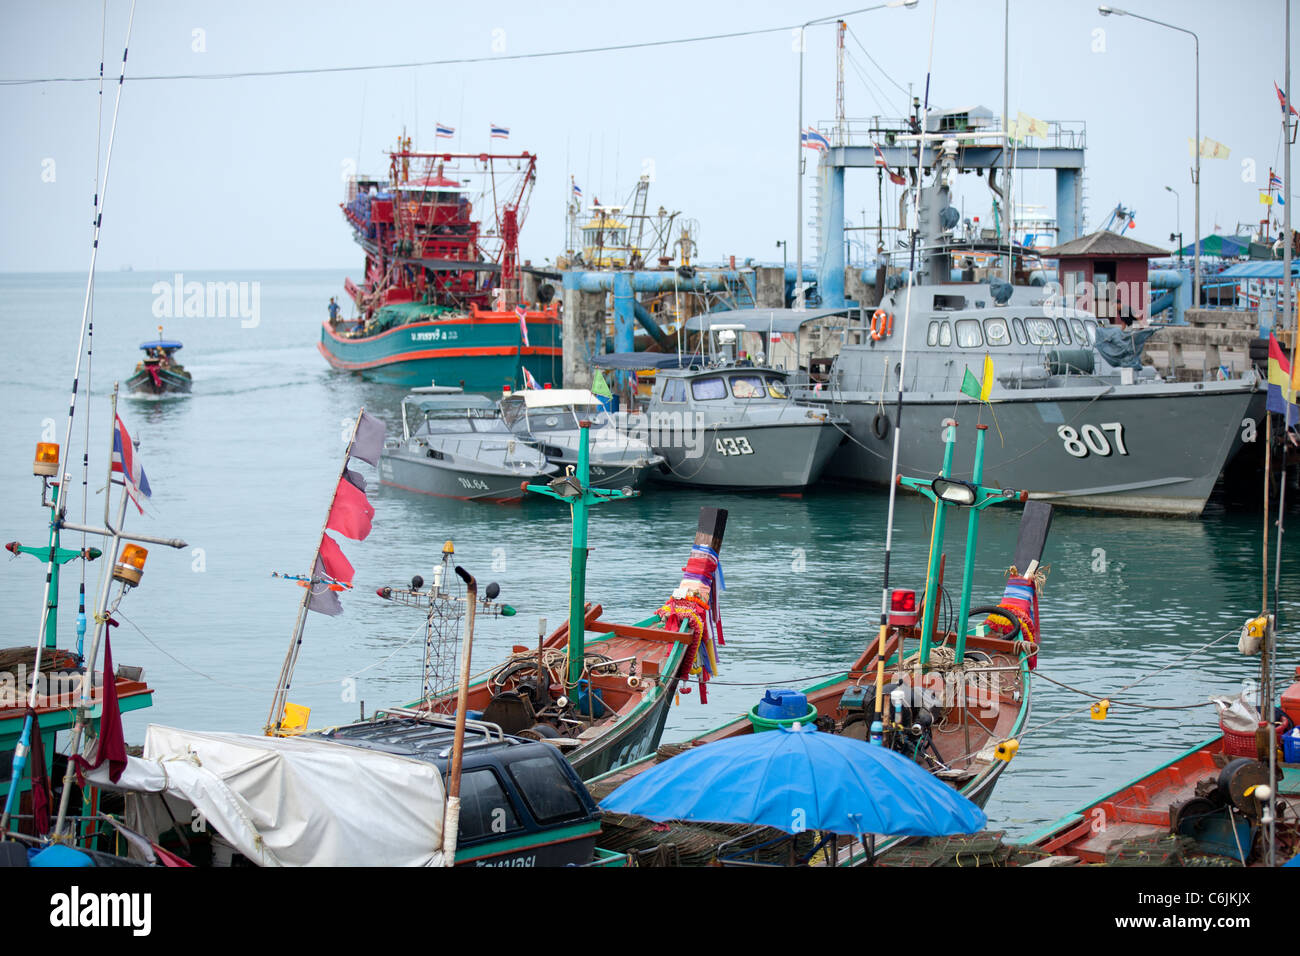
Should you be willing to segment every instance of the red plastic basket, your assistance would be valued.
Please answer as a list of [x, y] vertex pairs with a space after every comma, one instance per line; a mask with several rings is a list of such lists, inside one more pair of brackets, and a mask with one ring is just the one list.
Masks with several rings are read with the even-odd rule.
[[1256, 737], [1255, 731], [1245, 732], [1234, 731], [1220, 724], [1223, 735], [1223, 753], [1230, 756], [1253, 758], [1257, 756]]

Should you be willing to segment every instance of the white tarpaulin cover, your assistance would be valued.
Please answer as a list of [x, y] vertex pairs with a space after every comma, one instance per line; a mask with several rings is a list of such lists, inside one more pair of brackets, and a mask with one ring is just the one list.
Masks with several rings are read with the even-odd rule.
[[434, 764], [314, 738], [282, 738], [226, 733], [203, 733], [149, 725], [142, 758], [132, 758], [117, 784], [108, 783], [107, 764], [87, 776], [95, 784], [141, 795], [128, 801], [128, 824], [153, 839], [177, 823], [186, 827], [196, 810], [209, 830], [215, 830], [253, 863], [268, 866], [440, 866], [445, 793], [439, 771]]

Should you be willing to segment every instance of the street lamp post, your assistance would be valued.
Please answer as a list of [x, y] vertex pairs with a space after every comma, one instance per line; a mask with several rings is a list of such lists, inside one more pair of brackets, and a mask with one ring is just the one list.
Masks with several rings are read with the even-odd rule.
[[1166, 184], [1165, 189], [1175, 195], [1176, 203], [1176, 234], [1179, 240], [1179, 251], [1178, 256], [1180, 264], [1183, 258], [1182, 253], [1182, 242], [1181, 221], [1180, 217], [1181, 213], [1181, 207], [1179, 192]]
[[1194, 149], [1195, 165], [1193, 173], [1194, 193], [1194, 244], [1193, 285], [1193, 308], [1200, 308], [1201, 273], [1200, 266], [1200, 216], [1201, 142], [1199, 122], [1199, 36], [1194, 32], [1175, 25], [1117, 8], [1102, 5], [1097, 8], [1103, 16], [1115, 15], [1120, 16], [1128, 16], [1190, 35], [1194, 42], [1195, 68], [1195, 132]]
[[886, 2], [836, 15], [818, 18], [805, 22], [799, 29], [798, 37], [799, 49], [798, 100], [797, 108], [798, 112], [796, 143], [797, 147], [797, 168], [796, 259], [795, 308], [802, 310], [804, 306], [803, 271], [803, 217], [802, 184], [804, 155], [803, 132], [803, 73], [805, 46], [804, 31], [810, 26], [840, 20], [852, 15], [888, 8], [906, 7], [914, 8], [920, 0], [890, 0]]

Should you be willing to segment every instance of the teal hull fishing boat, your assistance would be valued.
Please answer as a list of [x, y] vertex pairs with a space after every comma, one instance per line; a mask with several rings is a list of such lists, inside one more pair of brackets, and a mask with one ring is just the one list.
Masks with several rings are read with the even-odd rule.
[[322, 324], [319, 351], [335, 369], [357, 373], [372, 381], [407, 387], [426, 386], [432, 382], [459, 386], [470, 392], [499, 392], [506, 388], [523, 388], [526, 382], [525, 369], [538, 383], [558, 383], [562, 350], [560, 346], [561, 325], [556, 307], [525, 311], [529, 345], [522, 345], [519, 316], [514, 312], [487, 312], [474, 309], [466, 314], [457, 314], [418, 303], [397, 303], [378, 310], [370, 321], [350, 331], [328, 322]]

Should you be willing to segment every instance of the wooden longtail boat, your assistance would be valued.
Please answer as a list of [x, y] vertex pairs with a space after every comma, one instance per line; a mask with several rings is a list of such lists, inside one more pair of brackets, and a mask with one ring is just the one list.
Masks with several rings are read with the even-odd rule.
[[[1265, 841], [1261, 832], [1267, 808], [1255, 789], [1268, 782], [1268, 764], [1255, 749], [1226, 733], [1211, 738], [1111, 792], [1092, 801], [1027, 838], [1024, 843], [1059, 858], [1061, 863], [1155, 863], [1161, 865], [1203, 865], [1212, 862], [1258, 865], [1266, 864]], [[1293, 763], [1277, 757], [1277, 861], [1283, 862], [1300, 852], [1300, 754]], [[1300, 684], [1298, 680], [1283, 697], [1284, 708], [1289, 698], [1300, 716]]]
[[[585, 602], [587, 508], [594, 504], [636, 495], [636, 491], [606, 491], [589, 487], [588, 422], [582, 422], [578, 469], [545, 485], [527, 488], [572, 504], [574, 518], [570, 592], [570, 620], [543, 639], [535, 650], [521, 647], [482, 681], [470, 687], [467, 704], [471, 717], [500, 727], [505, 733], [549, 741], [563, 751], [585, 780], [652, 753], [659, 742], [679, 681], [698, 675], [702, 689], [716, 657], [712, 638], [718, 623], [714, 582], [728, 514], [725, 509], [702, 507], [689, 563], [676, 590], [656, 614], [632, 625], [603, 620], [603, 606]], [[407, 705], [406, 710], [447, 714], [455, 711], [455, 694], [445, 691]]]
[[162, 339], [162, 327], [158, 326], [159, 336], [157, 340], [141, 343], [140, 348], [145, 354], [126, 383], [128, 390], [132, 393], [157, 396], [170, 393], [189, 394], [192, 389], [192, 376], [175, 357], [175, 353], [183, 347], [180, 341]]
[[[970, 608], [970, 615], [989, 614], [990, 633], [967, 635], [961, 613], [955, 630], [936, 633], [942, 556], [932, 553], [925, 606], [918, 612], [914, 591], [892, 591], [889, 633], [882, 653], [874, 641], [846, 673], [805, 689], [809, 716], [821, 731], [874, 740], [873, 716], [882, 697], [886, 710], [879, 742], [907, 755], [983, 807], [1016, 751], [1030, 711], [1030, 670], [1035, 664], [1041, 634], [1036, 598], [1044, 576], [1038, 570], [1051, 522], [1052, 506], [1030, 500], [1024, 507], [1013, 567], [1027, 569], [1026, 577], [1014, 575], [1000, 606]], [[774, 830], [692, 823], [665, 827], [637, 817], [606, 814], [600, 846], [638, 856], [670, 846], [678, 839], [692, 847], [692, 861], [714, 863], [800, 862], [812, 842]], [[597, 800], [676, 751], [756, 731], [753, 712], [679, 746], [669, 745], [659, 753], [588, 783]], [[902, 478], [902, 484], [935, 494], [937, 515], [953, 502], [943, 476], [927, 483]], [[974, 492], [973, 507], [1022, 496], [1018, 493], [985, 489], [977, 483], [957, 483]], [[867, 863], [870, 855], [860, 842], [838, 850], [834, 865], [851, 866]], [[967, 610], [976, 528], [969, 537], [961, 608]], [[876, 838], [873, 853], [879, 854], [907, 838]], [[1015, 594], [1027, 589], [1033, 596], [1028, 610]], [[950, 467], [953, 437], [950, 433], [944, 475]], [[886, 676], [878, 698], [876, 683], [880, 673]], [[978, 462], [984, 438], [980, 430], [976, 454]], [[937, 520], [936, 540], [942, 540], [942, 522]], [[921, 664], [929, 650], [929, 665]]]

